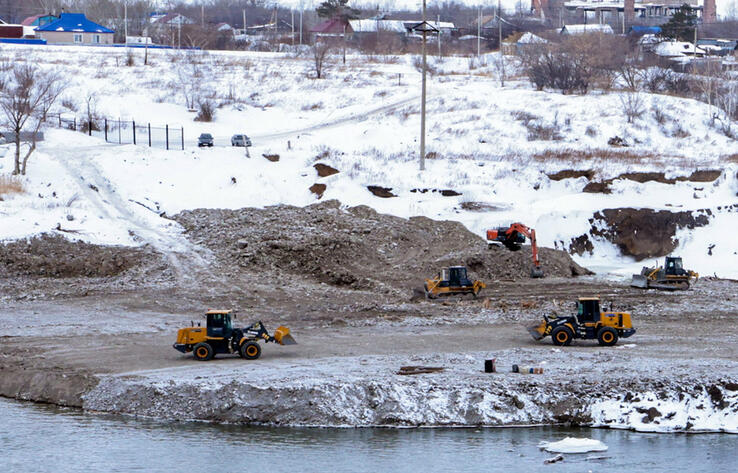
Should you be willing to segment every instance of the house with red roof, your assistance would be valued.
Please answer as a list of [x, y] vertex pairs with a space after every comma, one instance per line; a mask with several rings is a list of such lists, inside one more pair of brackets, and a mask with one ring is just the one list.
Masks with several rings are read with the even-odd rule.
[[47, 14], [42, 14], [33, 16], [27, 18], [21, 22], [22, 25], [37, 28], [43, 26], [59, 19], [59, 17], [53, 15]]

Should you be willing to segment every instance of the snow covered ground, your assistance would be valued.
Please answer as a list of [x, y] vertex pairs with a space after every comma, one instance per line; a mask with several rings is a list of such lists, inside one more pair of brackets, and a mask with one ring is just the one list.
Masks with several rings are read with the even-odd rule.
[[[384, 212], [404, 217], [417, 215], [460, 221], [480, 236], [490, 227], [521, 221], [538, 230], [539, 244], [567, 248], [572, 239], [589, 231], [593, 213], [605, 208], [638, 207], [673, 211], [710, 209], [713, 215], [708, 226], [678, 232], [679, 245], [674, 253], [682, 255], [687, 266], [702, 273], [738, 278], [738, 241], [727, 237], [735, 227], [737, 216], [726, 207], [736, 203], [738, 143], [709, 125], [710, 107], [697, 101], [643, 93], [644, 109], [641, 119], [627, 124], [619, 92], [570, 96], [535, 90], [519, 75], [500, 87], [494, 65], [496, 57], [431, 59], [436, 74], [430, 79], [428, 108], [426, 172], [418, 172], [419, 76], [410, 57], [348, 55], [346, 66], [332, 56], [326, 79], [312, 80], [312, 58], [285, 54], [244, 52], [192, 53], [150, 51], [152, 66], [141, 66], [143, 51], [136, 51], [136, 66], [124, 67], [125, 51], [100, 48], [5, 46], [0, 53], [18, 60], [33, 60], [68, 77], [65, 114], [84, 116], [87, 97], [94, 92], [97, 115], [185, 127], [186, 150], [168, 151], [143, 146], [115, 145], [71, 131], [51, 129], [30, 162], [23, 195], [6, 195], [0, 203], [0, 239], [6, 240], [53, 232], [95, 243], [133, 245], [148, 243], [162, 249], [187, 249], [180, 227], [165, 217], [186, 209], [258, 207], [278, 204], [307, 205], [319, 199], [308, 188], [316, 182], [327, 185], [322, 199], [338, 199], [346, 205], [367, 205]], [[600, 273], [620, 278], [642, 267], [607, 240], [593, 238], [594, 253], [576, 257], [578, 262]], [[715, 182], [640, 183], [617, 177], [626, 172], [662, 172], [669, 178], [711, 168], [722, 172]], [[196, 122], [184, 103], [187, 92], [211, 97], [219, 105], [214, 123]], [[610, 193], [582, 193], [587, 177], [553, 180], [547, 175], [568, 169], [592, 171], [592, 181], [613, 180]], [[241, 148], [230, 148], [229, 137], [236, 133], [248, 133], [254, 143], [249, 160]], [[216, 148], [198, 149], [194, 142], [201, 131], [214, 134]], [[11, 170], [12, 151], [5, 145], [0, 146], [0, 174]], [[321, 179], [312, 166], [320, 161], [341, 171]], [[379, 198], [366, 189], [371, 185], [387, 187], [398, 197]], [[607, 141], [616, 135], [628, 142], [628, 148], [612, 148]], [[438, 190], [454, 190], [461, 195], [446, 197]], [[266, 155], [280, 155], [277, 163], [265, 159]]]

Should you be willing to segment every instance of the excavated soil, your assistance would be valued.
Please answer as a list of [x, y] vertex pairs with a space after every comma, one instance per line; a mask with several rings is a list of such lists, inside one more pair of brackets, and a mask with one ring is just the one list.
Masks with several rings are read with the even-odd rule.
[[[188, 237], [197, 244], [205, 246], [215, 254], [221, 268], [232, 273], [273, 271], [279, 274], [292, 274], [337, 287], [366, 290], [394, 287], [412, 288], [422, 284], [423, 279], [435, 275], [443, 266], [467, 265], [472, 277], [487, 281], [503, 279], [528, 279], [532, 263], [529, 247], [513, 252], [501, 247], [488, 248], [485, 240], [469, 231], [458, 222], [432, 220], [424, 217], [402, 218], [381, 214], [366, 206], [342, 208], [336, 200], [305, 207], [276, 206], [263, 209], [213, 210], [203, 209], [183, 212], [173, 217], [186, 229]], [[550, 277], [572, 277], [591, 273], [575, 263], [566, 252], [542, 248], [540, 257], [545, 271]]]
[[149, 247], [136, 248], [117, 246], [101, 246], [78, 241], [71, 241], [61, 236], [44, 234], [42, 236], [0, 244], [0, 278], [19, 276], [30, 276], [60, 278], [75, 277], [107, 277], [116, 276], [159, 256]]
[[678, 246], [679, 242], [675, 237], [677, 230], [684, 228], [691, 229], [707, 225], [712, 212], [708, 209], [693, 211], [672, 212], [664, 210], [657, 211], [652, 209], [618, 208], [616, 209], [605, 209], [595, 213], [589, 222], [592, 226], [588, 234], [584, 234], [572, 239], [569, 250], [580, 255], [586, 252], [592, 252], [593, 246], [589, 237], [602, 237], [616, 245], [623, 255], [633, 256], [638, 261], [648, 258], [668, 255]]

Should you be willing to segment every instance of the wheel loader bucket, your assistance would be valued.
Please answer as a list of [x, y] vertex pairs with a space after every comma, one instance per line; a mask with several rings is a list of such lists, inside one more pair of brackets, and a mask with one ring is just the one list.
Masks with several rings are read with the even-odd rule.
[[535, 340], [538, 341], [544, 338], [547, 324], [545, 320], [538, 325], [531, 326], [527, 328], [528, 331]]
[[636, 275], [635, 274], [632, 276], [631, 287], [641, 288], [645, 289], [648, 288], [648, 278], [645, 276], [640, 274]]
[[291, 336], [289, 328], [284, 326], [280, 326], [275, 330], [274, 334], [274, 338], [279, 344], [284, 345], [293, 345], [298, 344], [292, 336]]

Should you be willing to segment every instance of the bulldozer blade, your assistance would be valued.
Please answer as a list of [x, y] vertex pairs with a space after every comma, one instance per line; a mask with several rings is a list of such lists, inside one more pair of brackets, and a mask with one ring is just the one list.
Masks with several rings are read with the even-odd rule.
[[527, 328], [528, 331], [535, 340], [537, 341], [541, 340], [544, 336], [540, 333], [539, 328], [539, 326], [532, 326]]
[[298, 344], [292, 336], [291, 336], [289, 328], [284, 326], [280, 326], [275, 330], [274, 334], [274, 338], [279, 344], [284, 345], [293, 345]]
[[645, 276], [641, 275], [634, 275], [632, 276], [631, 287], [633, 287], [646, 289], [649, 287], [648, 280]]

